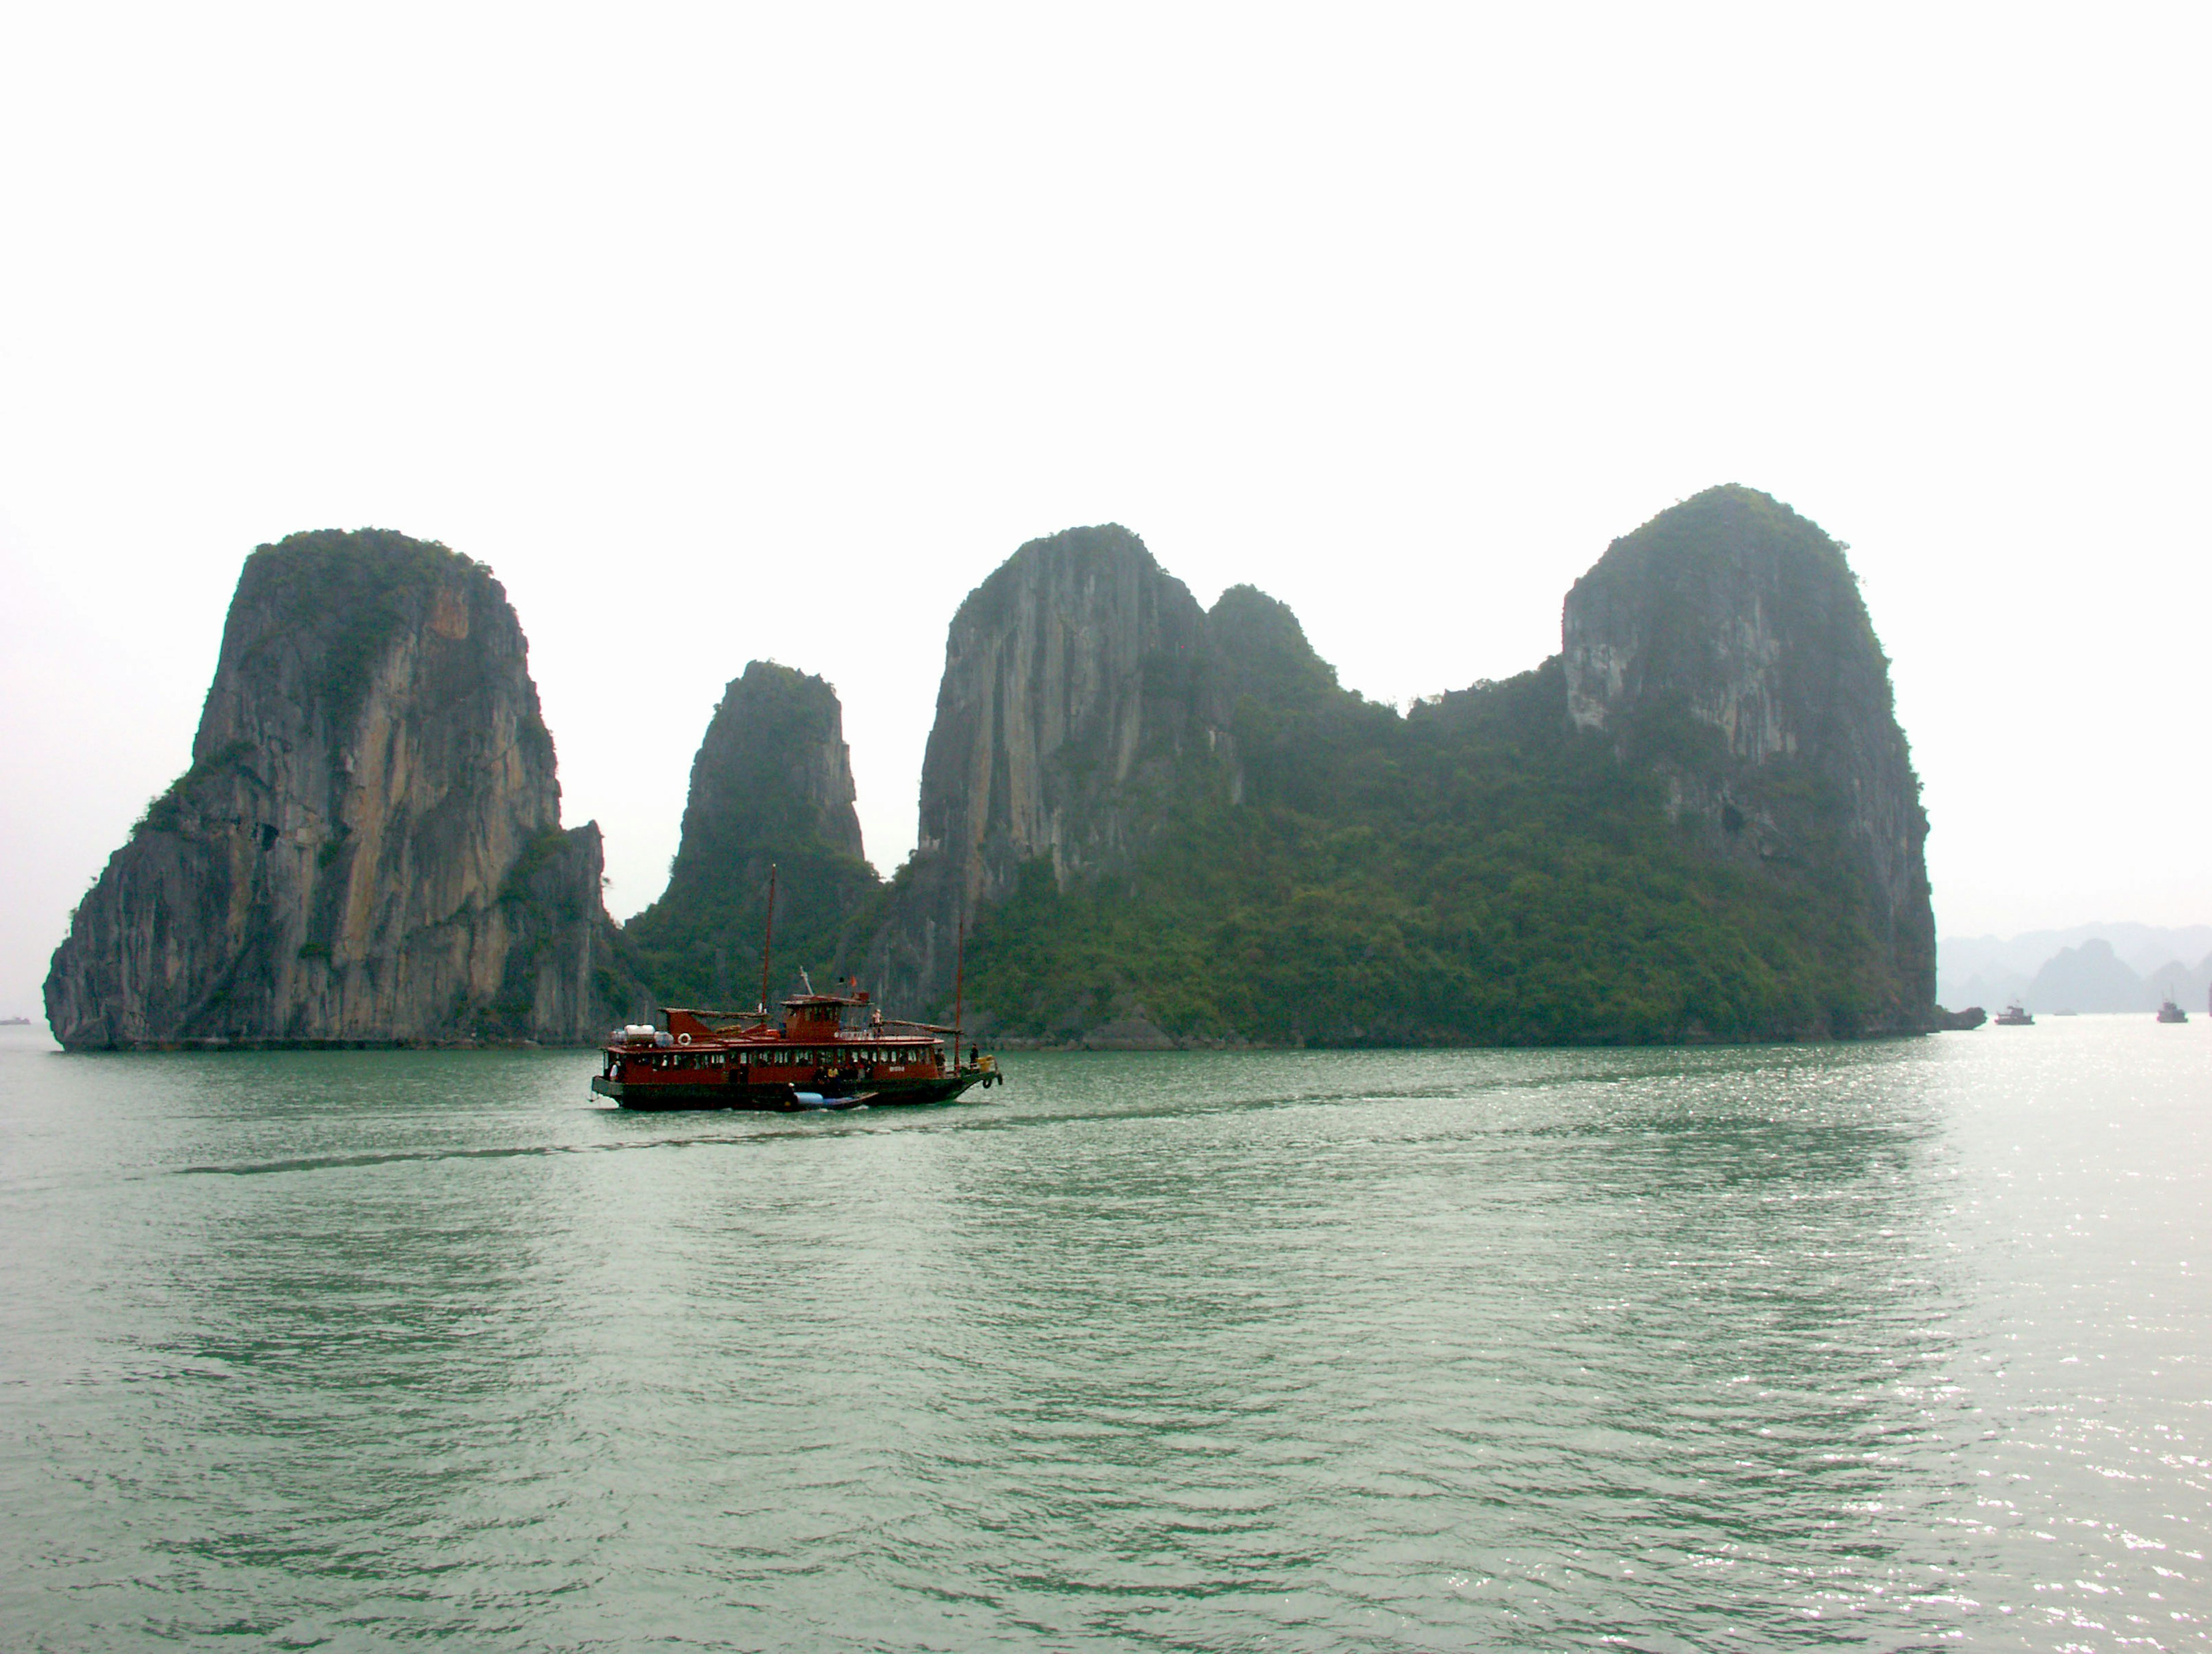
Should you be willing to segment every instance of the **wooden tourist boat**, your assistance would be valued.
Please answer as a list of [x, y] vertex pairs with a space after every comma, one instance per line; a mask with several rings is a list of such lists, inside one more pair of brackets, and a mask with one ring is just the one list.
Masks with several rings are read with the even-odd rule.
[[631, 1026], [605, 1047], [603, 1072], [592, 1079], [592, 1090], [628, 1109], [713, 1109], [784, 1110], [950, 1102], [972, 1088], [1003, 1082], [994, 1058], [976, 1051], [963, 1062], [956, 1043], [949, 1054], [943, 1035], [957, 1031], [922, 1024], [890, 1021], [872, 1012], [859, 1026], [848, 1026], [848, 1012], [869, 1010], [868, 994], [806, 994], [782, 1000], [783, 1018], [775, 1020], [763, 1012], [725, 1012], [671, 1007], [665, 1013], [666, 1027]]
[[[769, 941], [763, 942], [761, 1004], [748, 1012], [668, 1007], [661, 1027], [640, 1024], [617, 1030], [603, 1049], [603, 1068], [592, 1090], [628, 1109], [794, 1110], [951, 1102], [971, 1089], [1004, 1083], [994, 1058], [972, 1048], [965, 1062], [960, 1059], [958, 1017], [952, 1027], [885, 1019], [857, 987], [849, 995], [807, 992], [782, 1000], [780, 1019], [768, 1010]], [[771, 939], [775, 885], [771, 869], [767, 930]], [[960, 976], [956, 975], [956, 1007], [960, 1003]], [[954, 1036], [949, 1052], [943, 1036]]]

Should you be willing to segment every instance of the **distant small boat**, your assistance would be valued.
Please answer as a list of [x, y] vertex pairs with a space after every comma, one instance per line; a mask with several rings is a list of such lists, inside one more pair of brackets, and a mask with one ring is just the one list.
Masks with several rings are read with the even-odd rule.
[[31, 1026], [31, 1019], [26, 1017], [18, 1016], [0, 1019], [0, 1026]]
[[2071, 1009], [2063, 1009], [2051, 1013], [2057, 1017], [2066, 1017], [2069, 1018], [2078, 1016], [2078, 1012]]
[[2033, 1026], [2034, 1019], [2016, 999], [1993, 1019], [1996, 1026]]
[[2156, 1014], [2156, 1021], [2161, 1024], [2180, 1024], [2188, 1022], [2188, 1015], [2170, 995], [2164, 1000]]

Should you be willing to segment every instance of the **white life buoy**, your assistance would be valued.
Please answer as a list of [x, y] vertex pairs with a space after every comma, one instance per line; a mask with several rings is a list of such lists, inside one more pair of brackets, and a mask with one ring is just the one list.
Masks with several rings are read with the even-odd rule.
[[677, 1043], [680, 1045], [689, 1045], [691, 1042], [691, 1036], [686, 1032], [678, 1034], [677, 1037]]

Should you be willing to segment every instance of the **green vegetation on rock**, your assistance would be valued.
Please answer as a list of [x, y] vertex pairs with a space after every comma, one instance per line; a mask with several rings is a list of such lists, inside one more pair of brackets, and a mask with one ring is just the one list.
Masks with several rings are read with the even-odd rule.
[[756, 661], [728, 685], [695, 759], [679, 848], [665, 894], [624, 927], [647, 981], [662, 1004], [725, 1008], [750, 1006], [757, 998], [770, 867], [776, 868], [774, 952], [769, 976], [772, 998], [793, 986], [803, 966], [825, 988], [864, 938], [883, 881], [863, 857], [841, 713], [834, 690], [824, 680], [773, 663]]
[[[247, 658], [270, 646], [316, 650], [311, 690], [335, 724], [343, 724], [359, 711], [368, 694], [373, 672], [397, 639], [421, 625], [439, 587], [445, 587], [471, 611], [506, 611], [506, 593], [489, 567], [445, 546], [386, 529], [310, 531], [257, 547], [242, 570], [234, 615], [252, 615], [269, 629], [259, 636], [235, 640]], [[552, 742], [531, 684], [526, 713], [517, 731], [538, 761], [552, 762]]]
[[287, 635], [310, 635], [322, 641], [323, 654], [316, 687], [320, 697], [343, 711], [358, 704], [376, 661], [410, 620], [404, 599], [455, 573], [494, 586], [489, 569], [437, 543], [421, 541], [390, 530], [307, 531], [255, 548], [241, 574], [240, 592], [279, 620]]
[[181, 824], [183, 801], [199, 783], [252, 756], [252, 743], [234, 740], [197, 760], [161, 794], [152, 800], [132, 830], [133, 836], [141, 831], [174, 832]]
[[[1848, 1036], [1930, 1025], [1934, 943], [1923, 849], [1927, 825], [1879, 644], [1839, 542], [1767, 495], [1732, 484], [1703, 491], [1615, 542], [1567, 596], [1561, 654], [1522, 676], [1434, 697], [1403, 715], [1342, 689], [1285, 605], [1249, 587], [1232, 588], [1206, 614], [1124, 531], [1081, 530], [1030, 544], [1023, 582], [993, 576], [1010, 611], [953, 650], [939, 703], [963, 719], [923, 791], [946, 823], [982, 822], [974, 853], [940, 833], [911, 877], [939, 891], [933, 924], [970, 912], [969, 1014], [1002, 1038], [1304, 1043], [1574, 1043]], [[875, 957], [912, 960], [916, 996], [949, 1005], [950, 960], [922, 948], [920, 903], [902, 903], [903, 930]], [[1018, 640], [1066, 637], [1067, 664], [1031, 663]], [[1089, 731], [1090, 747], [1031, 737], [1043, 728]]]
[[1046, 862], [1031, 863], [1013, 897], [982, 917], [968, 964], [969, 1001], [1001, 1035], [1051, 1039], [1139, 1014], [1176, 1039], [1334, 1044], [1630, 1043], [1855, 1031], [1875, 1004], [1877, 965], [1849, 881], [1808, 873], [1773, 873], [1719, 863], [1668, 815], [1660, 783], [1568, 726], [1559, 662], [1399, 715], [1340, 690], [1301, 708], [1243, 699], [1235, 725], [1248, 769], [1246, 801], [1231, 805], [1219, 786], [1196, 781], [1145, 853], [1123, 872], [1057, 888]]

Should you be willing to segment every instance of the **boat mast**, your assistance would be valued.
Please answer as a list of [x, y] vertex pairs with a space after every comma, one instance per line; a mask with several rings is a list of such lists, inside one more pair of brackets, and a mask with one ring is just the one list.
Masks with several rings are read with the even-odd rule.
[[963, 1000], [964, 984], [964, 912], [959, 921], [956, 953], [956, 1019], [954, 1031], [956, 1036], [953, 1067], [954, 1073], [958, 1073], [961, 1060], [960, 1053]]
[[769, 979], [770, 952], [773, 932], [773, 913], [776, 888], [777, 868], [775, 864], [772, 864], [764, 927], [764, 936], [761, 970], [761, 982], [758, 1011], [764, 1017], [766, 1013], [766, 999]]

